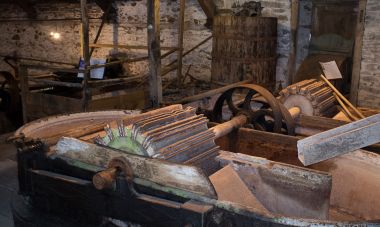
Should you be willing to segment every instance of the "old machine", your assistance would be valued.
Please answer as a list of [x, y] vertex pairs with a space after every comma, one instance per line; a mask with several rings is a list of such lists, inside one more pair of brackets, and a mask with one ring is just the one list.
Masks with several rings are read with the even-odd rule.
[[[32, 222], [54, 222], [53, 218], [44, 218], [50, 215], [57, 215], [73, 225], [105, 226], [111, 223], [118, 226], [127, 226], [131, 223], [146, 226], [305, 226], [379, 225], [380, 215], [380, 155], [364, 150], [359, 150], [305, 167], [297, 158], [297, 140], [346, 123], [324, 117], [336, 114], [335, 100], [330, 88], [320, 81], [306, 80], [284, 89], [277, 98], [264, 88], [253, 84], [242, 84], [226, 88], [218, 97], [211, 110], [198, 110], [191, 105], [176, 104], [143, 113], [136, 111], [107, 111], [66, 115], [46, 118], [26, 124], [16, 132], [13, 139], [18, 146], [19, 189], [23, 199], [33, 211], [34, 218], [22, 217], [21, 212], [14, 211], [15, 219]], [[22, 221], [15, 221], [16, 225], [21, 225]]]

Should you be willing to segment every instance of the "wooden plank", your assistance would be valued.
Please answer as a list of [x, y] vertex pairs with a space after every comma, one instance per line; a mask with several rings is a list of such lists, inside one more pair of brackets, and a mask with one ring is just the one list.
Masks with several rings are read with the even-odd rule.
[[120, 94], [116, 96], [103, 97], [95, 99], [93, 98], [90, 102], [89, 100], [88, 109], [90, 111], [94, 111], [114, 109], [125, 109], [129, 110], [136, 109], [143, 109], [146, 107], [145, 90], [143, 89], [131, 89], [124, 93], [126, 94]]
[[162, 92], [161, 69], [161, 63], [160, 36], [160, 0], [147, 0], [147, 6], [148, 42], [149, 71], [149, 77], [150, 95], [151, 103], [153, 107], [158, 107], [162, 101]]
[[[118, 48], [122, 49], [139, 50], [147, 50], [148, 48], [148, 46], [138, 45], [127, 45], [117, 44], [119, 45], [111, 44], [102, 44], [95, 43], [88, 45], [92, 48]], [[172, 50], [177, 48], [175, 47], [169, 47], [165, 46], [167, 47], [161, 47], [161, 50]]]
[[52, 80], [46, 79], [42, 79], [30, 77], [28, 77], [29, 82], [30, 81], [33, 81], [40, 84], [54, 86], [59, 86], [75, 88], [82, 88], [82, 84], [78, 83], [65, 82]]
[[26, 116], [28, 120], [32, 120], [52, 115], [77, 112], [81, 111], [80, 104], [80, 99], [71, 98], [67, 97], [41, 93], [33, 93], [29, 92], [26, 98], [27, 115]]
[[299, 160], [305, 165], [309, 165], [323, 161], [349, 152], [374, 144], [380, 142], [380, 114], [378, 114], [355, 122], [347, 124], [343, 126], [308, 137], [297, 142], [298, 154]]
[[367, 0], [360, 0], [358, 9], [359, 11], [357, 18], [356, 30], [355, 35], [355, 42], [353, 60], [353, 64], [351, 81], [350, 96], [350, 100], [355, 106], [357, 105], [358, 95], [360, 76], [361, 65], [362, 55], [362, 48], [364, 32], [365, 23], [365, 19]]
[[234, 143], [236, 143], [236, 148], [233, 152], [241, 153], [254, 156], [263, 157], [274, 161], [292, 164], [298, 166], [302, 166], [302, 163], [298, 160], [297, 155], [297, 144], [298, 138], [293, 136], [284, 135], [266, 132], [250, 129], [242, 128], [238, 130], [238, 140]]
[[268, 214], [269, 212], [260, 202], [251, 191], [240, 177], [236, 171], [229, 165], [227, 165], [209, 177], [215, 189], [218, 196], [218, 200], [228, 201], [250, 207], [254, 208], [258, 213], [264, 214]]
[[140, 156], [122, 153], [112, 149], [99, 146], [72, 138], [64, 137], [59, 140], [56, 146], [56, 155], [74, 159], [79, 161], [98, 166], [103, 168], [107, 168], [108, 164], [113, 158], [120, 157], [126, 158], [131, 165], [134, 176], [139, 178], [144, 179], [163, 186], [177, 189], [216, 199], [216, 193], [211, 183], [201, 170], [193, 166], [184, 165], [171, 163], [161, 160]]
[[295, 120], [296, 122], [296, 134], [299, 135], [305, 136], [309, 136], [341, 126], [347, 124], [347, 122], [329, 118], [313, 116], [309, 116], [303, 115], [302, 114]]
[[184, 30], [185, 10], [185, 1], [187, 0], [180, 0], [179, 9], [180, 7], [179, 17], [178, 36], [178, 40], [177, 63], [177, 85], [180, 87], [182, 84], [182, 67], [183, 47], [183, 36]]

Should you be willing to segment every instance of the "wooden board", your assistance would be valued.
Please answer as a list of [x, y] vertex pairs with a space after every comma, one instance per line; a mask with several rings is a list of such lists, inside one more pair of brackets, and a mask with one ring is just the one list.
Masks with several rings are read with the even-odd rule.
[[218, 196], [218, 200], [224, 201], [228, 201], [253, 208], [257, 213], [265, 214], [269, 212], [260, 202], [253, 194], [233, 168], [229, 165], [226, 166], [209, 177], [211, 182], [215, 188], [216, 192]]
[[379, 114], [357, 121], [317, 134], [300, 140], [297, 142], [298, 156], [300, 160], [304, 165], [308, 165], [320, 162], [346, 153], [371, 145], [380, 142], [380, 114]]
[[104, 168], [108, 167], [108, 164], [113, 158], [120, 157], [127, 159], [131, 166], [134, 176], [167, 187], [181, 190], [215, 199], [216, 195], [215, 191], [209, 180], [199, 168], [193, 166], [171, 163], [166, 161], [140, 156], [123, 153], [113, 149], [103, 147], [75, 139], [76, 138], [63, 137], [58, 142], [54, 150], [56, 155], [77, 160], [86, 163]]

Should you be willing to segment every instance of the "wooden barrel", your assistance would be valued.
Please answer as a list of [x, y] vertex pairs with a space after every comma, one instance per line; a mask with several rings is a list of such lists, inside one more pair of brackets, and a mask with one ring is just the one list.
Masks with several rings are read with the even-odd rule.
[[277, 18], [265, 17], [248, 17], [223, 15], [214, 17], [213, 32], [212, 67], [212, 73], [211, 80], [224, 83], [232, 83], [244, 80], [250, 79], [255, 83], [263, 86], [273, 91], [275, 85], [276, 71], [276, 67], [277, 27]]

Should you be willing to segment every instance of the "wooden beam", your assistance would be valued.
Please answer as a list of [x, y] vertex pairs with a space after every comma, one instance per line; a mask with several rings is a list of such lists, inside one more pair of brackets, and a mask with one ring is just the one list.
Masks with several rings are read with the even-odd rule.
[[198, 2], [204, 12], [207, 17], [207, 24], [205, 25], [212, 26], [213, 18], [217, 13], [217, 8], [213, 0], [198, 0]]
[[20, 83], [21, 93], [22, 112], [23, 118], [23, 122], [25, 125], [28, 121], [27, 116], [27, 105], [26, 101], [28, 90], [29, 92], [27, 73], [27, 67], [19, 64], [18, 69]]
[[[113, 48], [128, 49], [145, 50], [149, 49], [148, 48], [148, 46], [138, 45], [121, 45], [107, 44], [103, 44], [93, 43], [95, 44], [90, 44], [90, 47], [93, 48]], [[177, 47], [160, 47], [162, 51], [163, 50], [170, 50], [177, 49]]]
[[[102, 20], [97, 32], [96, 36], [94, 40], [94, 44], [96, 44], [97, 43], [99, 38], [100, 38], [101, 32], [103, 28], [108, 16], [110, 12], [110, 10], [112, 6], [112, 2], [109, 2], [107, 8], [103, 11]], [[91, 48], [90, 53], [90, 59], [92, 55], [95, 49], [93, 46], [92, 48], [90, 44], [89, 44]], [[97, 3], [98, 5], [100, 4], [98, 3]]]
[[160, 0], [147, 0], [147, 7], [148, 43], [149, 68], [149, 75], [150, 97], [151, 105], [154, 107], [158, 107], [162, 101], [162, 91], [161, 68], [161, 61], [160, 38], [160, 13], [159, 15], [160, 7]]
[[126, 154], [114, 149], [98, 146], [92, 143], [89, 143], [75, 139], [76, 138], [63, 137], [58, 142], [56, 146], [56, 155], [77, 160], [86, 163], [104, 168], [107, 168], [110, 161], [114, 158], [123, 157], [128, 161], [135, 177], [147, 180], [163, 186], [185, 191], [210, 198], [216, 199], [216, 193], [211, 183], [201, 170], [194, 166], [172, 163], [158, 159], [154, 159], [137, 155]]
[[365, 19], [367, 0], [360, 0], [359, 3], [359, 10], [357, 18], [356, 30], [355, 35], [355, 42], [353, 60], [352, 76], [351, 80], [350, 97], [351, 104], [352, 102], [354, 106], [357, 106], [360, 77], [361, 66], [362, 54], [362, 48], [364, 32], [365, 23]]
[[178, 36], [178, 42], [177, 61], [177, 83], [178, 87], [182, 86], [182, 67], [183, 47], [183, 39], [184, 27], [185, 7], [185, 1], [187, 0], [180, 0], [180, 8], [179, 17]]
[[296, 63], [297, 43], [298, 22], [299, 20], [299, 0], [292, 0], [291, 3], [291, 51], [289, 56], [288, 69], [288, 74], [287, 83], [288, 85], [293, 83], [296, 71]]
[[299, 160], [305, 165], [309, 165], [323, 161], [349, 152], [380, 142], [380, 113], [367, 118], [344, 125], [340, 127], [336, 128], [302, 139], [297, 142], [298, 154]]
[[[87, 0], [82, 0], [80, 1], [81, 5], [81, 27], [82, 37], [81, 35], [83, 45], [82, 56], [84, 60], [85, 68], [86, 70], [90, 65], [90, 59], [89, 38], [89, 22], [88, 17]], [[90, 71], [85, 71], [84, 74], [82, 83], [83, 87], [82, 98], [82, 111], [86, 111], [87, 110], [88, 102], [90, 98], [90, 91], [87, 86], [90, 78]]]

